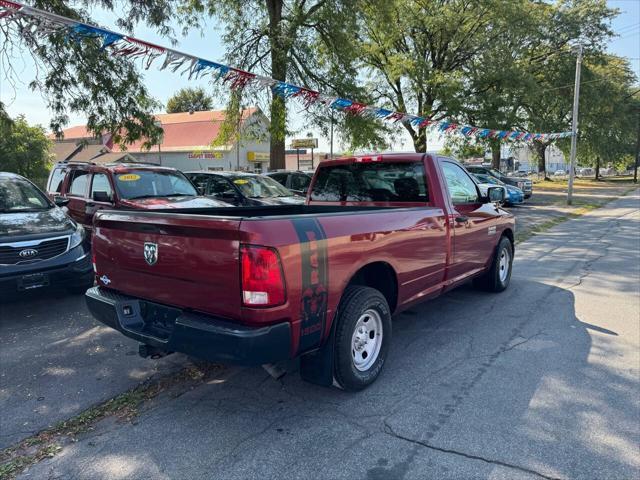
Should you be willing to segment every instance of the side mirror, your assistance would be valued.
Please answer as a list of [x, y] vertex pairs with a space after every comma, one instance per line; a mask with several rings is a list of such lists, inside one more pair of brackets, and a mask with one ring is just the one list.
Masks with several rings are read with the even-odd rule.
[[505, 199], [505, 189], [502, 187], [489, 187], [487, 193], [487, 195], [489, 202], [503, 202]]
[[111, 195], [105, 191], [94, 191], [92, 197], [94, 201], [99, 202], [108, 203], [112, 202]]
[[68, 205], [69, 201], [69, 199], [61, 196], [55, 196], [54, 198], [54, 202], [56, 206], [61, 207]]

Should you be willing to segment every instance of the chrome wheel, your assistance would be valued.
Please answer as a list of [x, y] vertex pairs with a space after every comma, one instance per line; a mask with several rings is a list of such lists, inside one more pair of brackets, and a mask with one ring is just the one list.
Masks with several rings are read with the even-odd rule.
[[378, 357], [381, 348], [383, 336], [383, 326], [380, 314], [375, 309], [368, 309], [361, 315], [356, 324], [352, 337], [352, 356], [354, 365], [358, 371], [366, 371], [374, 364]]
[[503, 248], [500, 253], [499, 262], [499, 278], [501, 282], [505, 282], [508, 277], [510, 266], [510, 257], [511, 255], [508, 248]]

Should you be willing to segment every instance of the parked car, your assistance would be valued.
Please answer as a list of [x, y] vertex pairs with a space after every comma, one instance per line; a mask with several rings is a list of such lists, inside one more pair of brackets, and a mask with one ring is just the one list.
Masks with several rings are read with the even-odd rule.
[[533, 182], [529, 179], [507, 176], [498, 171], [488, 167], [472, 165], [467, 165], [466, 167], [469, 172], [476, 174], [480, 174], [489, 175], [500, 180], [506, 184], [514, 186], [522, 190], [524, 194], [524, 198], [527, 199], [531, 197], [533, 192]]
[[306, 196], [308, 188], [311, 182], [312, 176], [301, 171], [273, 171], [265, 175], [275, 180], [282, 185], [298, 195]]
[[196, 186], [201, 194], [221, 200], [236, 206], [283, 205], [303, 204], [306, 199], [284, 187], [274, 179], [263, 175], [241, 172], [207, 171], [184, 172], [185, 174]]
[[97, 211], [104, 209], [142, 209], [147, 210], [165, 208], [206, 208], [231, 206], [223, 202], [200, 196], [196, 189], [182, 173], [172, 168], [146, 164], [130, 164], [118, 163], [103, 165], [92, 163], [57, 163], [50, 175], [47, 186], [48, 195], [53, 199], [59, 196], [68, 200], [67, 205], [68, 215], [91, 231], [93, 218]]
[[160, 356], [177, 351], [203, 359], [260, 366], [301, 356], [301, 372], [303, 379], [325, 385], [336, 383], [346, 390], [360, 390], [373, 382], [384, 367], [391, 340], [391, 315], [471, 280], [479, 287], [496, 293], [508, 288], [514, 250], [514, 216], [494, 203], [504, 200], [503, 187], [489, 188], [485, 198], [467, 171], [454, 160], [431, 154], [387, 154], [325, 161], [320, 164], [313, 179], [307, 205], [245, 207], [184, 213], [160, 212], [102, 212], [97, 215], [94, 251], [99, 286], [88, 291], [86, 297], [90, 311], [99, 321], [142, 343], [142, 356]]
[[511, 206], [524, 203], [524, 194], [522, 190], [511, 185], [508, 185], [496, 178], [489, 175], [477, 174], [471, 174], [479, 183], [480, 190], [486, 189], [491, 186], [502, 186], [505, 190], [505, 199], [504, 204]]
[[559, 169], [561, 170], [556, 170], [553, 175], [553, 176], [558, 177], [562, 177], [567, 175], [567, 172], [564, 170], [563, 170]]
[[60, 207], [68, 202], [60, 197], [55, 204], [38, 188], [24, 177], [10, 173], [0, 172], [0, 293], [9, 294], [19, 291], [30, 290], [50, 285], [63, 286], [74, 292], [85, 291], [93, 285], [94, 278], [89, 248], [85, 239], [85, 229], [66, 215]]
[[586, 168], [578, 168], [576, 174], [579, 176], [585, 177], [588, 176], [593, 176], [595, 175], [595, 171], [594, 169], [589, 167], [584, 167]]

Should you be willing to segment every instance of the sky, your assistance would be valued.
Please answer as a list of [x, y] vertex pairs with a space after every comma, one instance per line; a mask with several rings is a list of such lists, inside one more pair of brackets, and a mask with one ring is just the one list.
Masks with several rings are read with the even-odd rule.
[[[23, 114], [30, 123], [43, 125], [47, 129], [51, 116], [44, 100], [39, 93], [30, 90], [27, 85], [35, 76], [36, 71], [27, 51], [20, 58], [16, 58], [12, 65], [20, 74], [20, 83], [11, 86], [4, 78], [4, 72], [0, 72], [0, 99], [6, 106], [9, 113], [12, 117]], [[609, 51], [628, 58], [640, 80], [640, 0], [608, 0], [608, 5], [621, 11], [612, 23], [612, 28], [618, 34], [609, 44]], [[140, 69], [150, 93], [165, 105], [168, 98], [180, 88], [203, 86], [207, 91], [211, 89], [207, 80], [189, 80], [186, 75], [158, 70], [153, 67], [146, 71]], [[175, 48], [193, 55], [215, 61], [223, 61], [224, 47], [221, 41], [221, 30], [214, 24], [209, 24], [204, 36], [198, 31], [191, 31], [184, 37], [179, 37], [179, 43]], [[289, 111], [290, 129], [295, 130], [298, 136], [306, 137], [309, 130], [305, 128], [305, 118], [300, 105], [296, 102], [289, 102]], [[160, 37], [151, 29], [139, 25], [134, 32], [135, 37], [162, 45], [168, 45], [168, 41]], [[411, 139], [401, 126], [398, 126], [397, 140], [392, 144], [392, 148], [399, 151], [412, 149]], [[97, 24], [116, 30], [113, 20], [114, 16], [95, 9], [92, 15]], [[329, 151], [328, 138], [323, 138], [320, 132], [311, 131], [319, 140], [319, 151]], [[429, 140], [429, 149], [436, 150], [443, 146], [443, 138], [433, 135]], [[69, 126], [84, 124], [86, 119], [80, 114], [71, 114]], [[224, 108], [224, 99], [216, 98], [216, 108]], [[334, 150], [339, 151], [341, 146], [336, 143]]]

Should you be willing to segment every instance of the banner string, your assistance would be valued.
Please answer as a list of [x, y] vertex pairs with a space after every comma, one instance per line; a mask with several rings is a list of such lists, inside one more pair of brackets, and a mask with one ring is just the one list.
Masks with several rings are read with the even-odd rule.
[[188, 74], [189, 80], [210, 76], [215, 81], [221, 81], [232, 90], [241, 90], [248, 86], [270, 89], [272, 93], [286, 99], [292, 98], [301, 102], [306, 109], [318, 103], [349, 115], [381, 119], [393, 123], [401, 122], [421, 129], [427, 127], [443, 134], [458, 134], [468, 138], [509, 140], [514, 141], [550, 141], [571, 136], [572, 132], [540, 133], [530, 133], [525, 131], [488, 129], [404, 113], [368, 105], [345, 98], [329, 96], [317, 91], [194, 56], [113, 31], [85, 23], [9, 0], [0, 0], [0, 22], [17, 24], [22, 35], [44, 38], [55, 33], [66, 32], [68, 40], [81, 41], [85, 39], [95, 39], [101, 42], [101, 48], [109, 51], [114, 55], [141, 59], [144, 68], [149, 69], [156, 59], [164, 57], [158, 70], [168, 69], [181, 75]]

